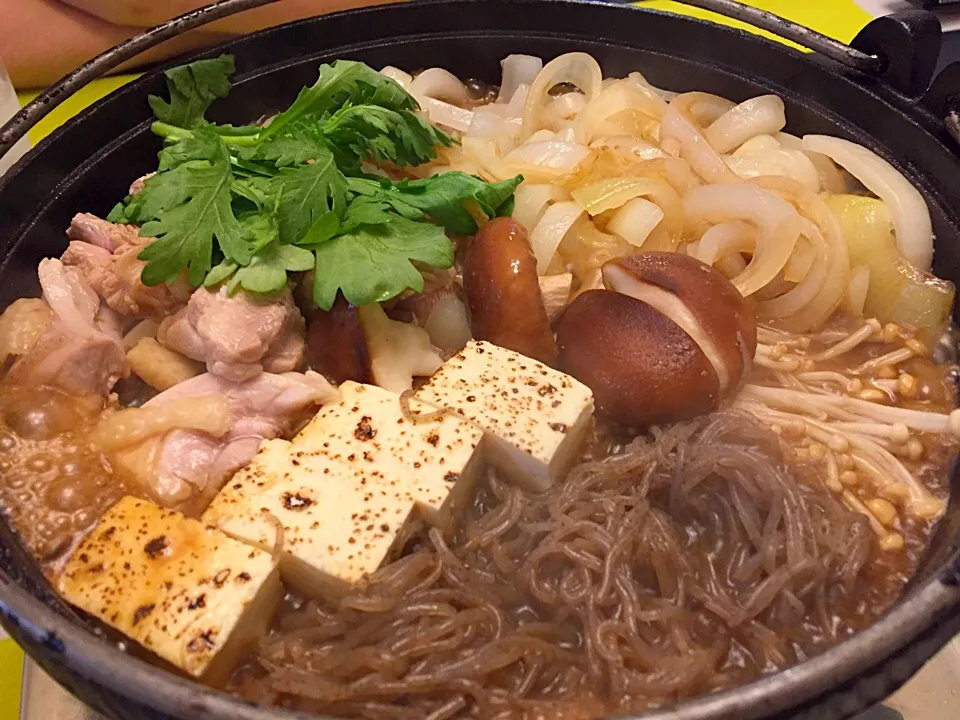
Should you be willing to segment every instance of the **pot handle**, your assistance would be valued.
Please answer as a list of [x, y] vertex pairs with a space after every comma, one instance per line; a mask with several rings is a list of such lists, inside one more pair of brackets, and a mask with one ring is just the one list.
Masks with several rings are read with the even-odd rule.
[[85, 86], [123, 63], [156, 46], [183, 33], [229, 16], [272, 3], [277, 0], [223, 0], [182, 15], [141, 33], [104, 52], [49, 87], [0, 129], [0, 158], [24, 135], [65, 100]]
[[822, 34], [772, 13], [749, 6], [735, 0], [676, 0], [682, 4], [707, 10], [770, 32], [829, 58], [849, 69], [868, 76], [883, 77], [896, 90], [909, 98], [919, 97], [928, 87], [936, 67], [941, 45], [941, 25], [934, 14], [921, 10], [908, 10], [875, 19], [862, 29], [848, 46]]
[[809, 49], [817, 52], [853, 70], [872, 75], [881, 75], [887, 66], [887, 61], [883, 55], [846, 45], [816, 31], [770, 12], [750, 6], [736, 0], [677, 0], [681, 4], [704, 9], [767, 31]]

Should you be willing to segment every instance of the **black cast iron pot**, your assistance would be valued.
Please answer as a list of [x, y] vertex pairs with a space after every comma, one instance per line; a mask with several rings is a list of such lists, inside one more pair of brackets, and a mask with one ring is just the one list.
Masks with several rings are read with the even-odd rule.
[[[727, 11], [815, 50], [806, 54], [745, 33], [686, 18], [622, 6], [541, 0], [440, 0], [325, 16], [254, 34], [207, 53], [234, 52], [238, 70], [232, 95], [214, 106], [213, 120], [247, 122], [287, 105], [301, 87], [314, 81], [318, 63], [337, 58], [357, 58], [377, 67], [389, 64], [411, 69], [440, 65], [461, 76], [497, 82], [500, 58], [515, 51], [549, 58], [576, 49], [594, 54], [607, 74], [622, 75], [639, 68], [655, 85], [680, 91], [702, 89], [738, 100], [772, 91], [784, 98], [792, 133], [835, 133], [871, 147], [900, 168], [928, 199], [937, 236], [935, 273], [960, 285], [960, 138], [954, 102], [960, 102], [960, 64], [946, 68], [931, 84], [940, 44], [940, 28], [933, 16], [917, 11], [874, 21], [847, 47], [771, 16], [724, 0], [701, 0], [689, 3]], [[659, 720], [849, 717], [891, 694], [960, 629], [960, 476], [954, 473], [952, 499], [918, 573], [902, 599], [876, 624], [835, 648], [796, 667], [748, 685], [639, 716]], [[160, 69], [107, 97], [46, 139], [0, 181], [0, 308], [20, 296], [37, 294], [36, 266], [43, 256], [59, 256], [66, 244], [64, 232], [74, 212], [87, 211], [105, 215], [133, 179], [153, 169], [158, 142], [149, 130], [147, 95], [165, 89]], [[257, 707], [167, 673], [120, 651], [61, 601], [0, 518], [0, 622], [40, 665], [87, 704], [114, 719], [263, 720], [303, 717], [276, 709]], [[147, 47], [187, 29], [271, 0], [228, 0], [155, 29], [98, 58], [50, 90], [0, 132], [0, 154], [72, 91]]]

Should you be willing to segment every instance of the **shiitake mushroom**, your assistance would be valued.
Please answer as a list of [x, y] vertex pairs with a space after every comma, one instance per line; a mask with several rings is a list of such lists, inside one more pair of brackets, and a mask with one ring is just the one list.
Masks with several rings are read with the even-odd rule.
[[594, 290], [583, 293], [565, 310], [558, 327], [559, 366], [593, 389], [598, 412], [622, 424], [636, 427], [677, 422], [713, 411], [746, 380], [756, 347], [756, 323], [748, 303], [721, 273], [693, 258], [675, 253], [642, 253], [608, 262], [602, 269], [607, 290]]

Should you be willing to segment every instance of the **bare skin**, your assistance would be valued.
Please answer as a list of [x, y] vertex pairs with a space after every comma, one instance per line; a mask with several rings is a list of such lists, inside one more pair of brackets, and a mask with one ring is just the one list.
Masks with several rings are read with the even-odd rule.
[[[210, 0], [1, 0], [0, 5], [0, 55], [15, 85], [22, 88], [48, 85], [91, 58], [143, 30], [183, 13], [211, 4]], [[128, 69], [164, 59], [188, 51], [222, 42], [232, 36], [310, 16], [381, 3], [391, 0], [281, 0], [268, 6], [240, 14], [170, 41], [142, 55], [122, 69]]]

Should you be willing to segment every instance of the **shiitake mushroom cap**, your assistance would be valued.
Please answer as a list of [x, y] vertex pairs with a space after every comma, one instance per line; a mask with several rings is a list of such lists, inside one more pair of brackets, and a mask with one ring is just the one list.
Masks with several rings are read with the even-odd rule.
[[745, 381], [756, 350], [757, 336], [755, 316], [748, 302], [725, 276], [714, 268], [691, 256], [669, 252], [645, 252], [608, 261], [602, 269], [606, 287], [651, 304], [688, 332], [700, 346], [717, 371], [723, 395], [727, 395], [739, 388]]
[[582, 294], [566, 308], [558, 326], [559, 367], [592, 389], [598, 412], [615, 421], [628, 426], [639, 427], [683, 421], [713, 411], [719, 406], [721, 395], [719, 381], [713, 366], [691, 336], [669, 318], [649, 304], [621, 293], [605, 290], [591, 290]]

